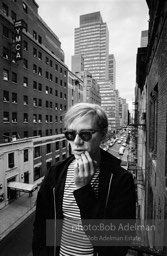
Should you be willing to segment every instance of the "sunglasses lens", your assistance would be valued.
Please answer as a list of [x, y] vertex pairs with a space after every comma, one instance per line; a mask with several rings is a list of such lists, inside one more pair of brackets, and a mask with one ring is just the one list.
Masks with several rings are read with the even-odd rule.
[[92, 133], [87, 131], [88, 132], [84, 131], [86, 132], [80, 132], [79, 135], [81, 139], [85, 141], [89, 141], [91, 139], [92, 135]]
[[71, 131], [67, 131], [64, 133], [67, 140], [73, 141], [75, 139], [76, 133], [72, 131], [70, 132]]

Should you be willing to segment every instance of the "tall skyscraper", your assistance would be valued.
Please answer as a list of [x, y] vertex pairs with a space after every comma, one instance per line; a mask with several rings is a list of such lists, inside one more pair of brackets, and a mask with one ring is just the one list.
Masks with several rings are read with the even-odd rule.
[[108, 64], [109, 70], [109, 78], [108, 78], [111, 82], [113, 86], [113, 89], [117, 88], [116, 87], [116, 63], [114, 54], [110, 54], [109, 57], [109, 66]]
[[147, 47], [148, 41], [148, 30], [143, 30], [145, 31], [141, 31], [141, 38], [140, 47]]
[[[75, 29], [75, 45], [74, 49], [75, 51], [75, 55], [82, 55], [84, 59], [84, 70], [88, 71], [92, 74], [93, 78], [97, 80], [97, 85], [100, 87], [101, 105], [103, 107], [107, 114], [109, 122], [109, 130], [116, 130], [120, 127], [117, 127], [118, 122], [117, 121], [118, 104], [117, 103], [118, 98], [115, 89], [115, 59], [113, 54], [109, 55], [109, 39], [109, 34], [107, 24], [103, 20], [100, 12], [96, 12], [87, 14], [80, 16], [80, 27]], [[109, 62], [109, 56], [111, 57]]]
[[91, 72], [92, 76], [98, 81], [100, 80], [105, 81], [103, 80], [108, 80], [108, 66], [109, 44], [109, 35], [108, 31], [107, 24], [103, 22], [100, 12], [96, 12], [94, 13], [86, 14], [80, 16], [80, 26], [79, 28], [75, 28], [75, 48], [74, 46], [75, 55], [81, 54], [84, 58], [84, 70]]

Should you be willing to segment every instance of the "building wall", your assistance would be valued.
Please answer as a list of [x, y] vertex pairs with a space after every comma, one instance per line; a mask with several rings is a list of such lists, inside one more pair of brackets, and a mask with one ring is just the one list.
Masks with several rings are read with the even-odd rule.
[[80, 27], [75, 29], [75, 53], [76, 55], [81, 54], [84, 58], [84, 70], [90, 71], [94, 79], [99, 80], [104, 80], [108, 79], [108, 64], [109, 42], [109, 38], [107, 24], [103, 22], [100, 12], [95, 12], [97, 13], [93, 13], [82, 15], [80, 17]]
[[[61, 135], [48, 136], [37, 138], [21, 139], [8, 143], [0, 144], [0, 192], [0, 209], [10, 202], [10, 200], [13, 200], [20, 196], [20, 194], [17, 190], [13, 192], [8, 188], [8, 184], [11, 180], [16, 182], [40, 185], [42, 180], [49, 169], [51, 165], [53, 165], [57, 162], [66, 158], [69, 154], [66, 140], [63, 134], [59, 134]], [[13, 159], [10, 155], [13, 154]]]
[[[38, 14], [38, 7], [35, 1], [24, 1], [27, 7], [26, 12], [20, 0], [16, 2], [8, 0], [0, 3], [0, 17], [1, 25], [0, 29], [1, 41], [0, 51], [2, 56], [0, 64], [1, 84], [0, 91], [0, 118], [1, 122], [0, 129], [0, 142], [10, 141], [13, 136], [20, 138], [35, 136], [47, 136], [61, 133], [63, 128], [62, 123], [62, 114], [67, 108], [67, 89], [68, 69], [64, 63], [64, 54], [61, 48], [61, 43], [58, 38], [50, 29]], [[23, 20], [24, 27], [21, 32], [23, 49], [22, 52], [22, 59], [16, 61], [15, 56], [16, 52], [15, 47], [15, 37], [14, 20]], [[14, 12], [16, 18], [11, 18]], [[11, 97], [17, 97], [15, 102]], [[11, 116], [17, 114], [17, 119]]]
[[165, 16], [167, 12], [167, 6], [166, 2], [156, 1], [152, 6], [149, 0], [148, 2], [150, 16], [149, 33], [148, 54], [149, 60], [147, 64], [147, 68], [148, 72], [146, 80], [147, 88], [147, 154], [147, 167], [148, 172], [147, 191], [147, 199], [146, 203], [147, 207], [146, 216], [148, 218], [152, 218], [156, 225], [156, 229], [155, 236], [153, 240], [153, 244], [161, 244], [161, 249], [165, 249], [164, 244], [165, 245], [167, 230], [164, 219], [167, 215], [166, 201], [167, 201], [167, 151], [167, 100], [167, 89], [166, 85], [167, 81], [166, 69], [167, 53], [166, 47], [167, 41], [167, 22]]

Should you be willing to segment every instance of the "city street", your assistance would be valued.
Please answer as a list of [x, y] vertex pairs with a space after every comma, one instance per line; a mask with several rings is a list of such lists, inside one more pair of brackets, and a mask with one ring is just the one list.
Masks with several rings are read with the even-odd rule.
[[0, 255], [3, 256], [32, 256], [31, 248], [32, 240], [32, 234], [34, 217], [34, 213], [33, 213], [24, 221], [14, 230], [6, 237], [0, 242]]

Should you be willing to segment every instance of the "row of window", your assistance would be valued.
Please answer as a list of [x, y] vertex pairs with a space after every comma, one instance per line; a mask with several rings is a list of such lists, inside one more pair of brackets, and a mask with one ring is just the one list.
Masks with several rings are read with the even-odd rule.
[[[42, 115], [43, 114], [33, 114], [33, 123], [42, 123], [43, 120]], [[3, 122], [6, 123], [6, 122], [9, 123], [10, 119], [10, 112], [5, 112], [7, 111], [3, 112]], [[13, 112], [11, 113], [12, 123], [17, 123], [18, 121], [18, 117], [17, 112]], [[52, 123], [53, 121], [53, 116], [51, 115], [45, 115], [45, 122], [48, 123], [48, 122]], [[24, 123], [28, 123], [29, 119], [28, 117], [28, 113], [23, 113], [23, 121]], [[58, 120], [61, 124], [63, 120], [63, 118], [61, 115], [60, 117], [56, 115], [55, 117], [55, 121], [57, 124]]]
[[[41, 136], [39, 137], [46, 136], [51, 136], [55, 134], [62, 134], [63, 132], [63, 128], [58, 129], [57, 127], [54, 131], [51, 129], [46, 129], [44, 133], [41, 129], [37, 130], [33, 130], [33, 134], [29, 134], [29, 132], [27, 131], [23, 131], [23, 138], [27, 138], [33, 136]], [[12, 140], [10, 139], [16, 138], [20, 138], [20, 135], [19, 137], [17, 132], [12, 132], [12, 134], [9, 133], [5, 133], [3, 134], [4, 142], [9, 142]]]
[[[5, 81], [9, 81], [9, 70], [5, 69], [3, 69], [3, 80]], [[39, 66], [38, 71], [38, 73], [37, 70], [37, 65], [34, 64], [33, 67], [33, 73], [37, 73], [39, 74], [37, 75], [42, 76], [42, 70]], [[13, 72], [12, 73], [11, 80], [12, 82], [17, 83], [18, 79], [17, 77], [17, 73]], [[28, 79], [27, 77], [23, 77], [23, 84], [26, 88], [28, 85]], [[46, 70], [46, 78], [50, 80], [51, 81], [53, 81], [53, 77], [51, 73], [49, 76], [49, 74]], [[67, 84], [65, 81], [63, 85], [63, 81], [64, 80], [60, 79], [60, 85], [63, 86], [64, 84], [64, 88], [67, 88]], [[36, 90], [37, 84], [37, 83], [35, 80], [33, 83], [33, 86]], [[55, 77], [55, 83], [58, 84], [59, 80], [58, 82], [58, 77]]]
[[[8, 168], [14, 168], [15, 166], [15, 156], [14, 152], [8, 154]], [[34, 158], [40, 157], [41, 155], [41, 146], [38, 146], [34, 148]], [[23, 161], [28, 163], [29, 159], [28, 149], [24, 149], [23, 157]], [[46, 145], [46, 154], [52, 153], [52, 143], [51, 145], [50, 143]], [[60, 143], [60, 141], [56, 141], [58, 142], [55, 142], [55, 150], [59, 150], [61, 146]], [[62, 147], [65, 148], [66, 146], [66, 140], [63, 140], [62, 143]]]
[[[42, 99], [33, 98], [33, 106], [36, 107], [42, 107], [43, 103], [42, 105]], [[9, 102], [10, 98], [10, 94], [9, 91], [5, 91], [7, 90], [3, 91], [3, 101], [5, 102]], [[66, 105], [55, 103], [55, 110], [58, 110], [62, 111], [62, 110], [66, 111], [67, 107]], [[45, 103], [45, 107], [47, 108], [51, 108], [52, 110], [53, 106], [53, 102], [51, 101], [46, 100]], [[12, 103], [18, 103], [18, 100], [17, 93], [12, 93]], [[24, 105], [28, 105], [29, 103], [29, 99], [27, 95], [24, 95], [23, 98], [23, 103]], [[63, 98], [63, 94], [64, 93], [60, 92], [60, 98]], [[67, 98], [66, 94], [64, 94], [64, 100], [68, 99]]]
[[[63, 149], [64, 148], [66, 147], [66, 140], [62, 140], [61, 142], [59, 141], [55, 142], [55, 146], [54, 145], [52, 142], [52, 144], [50, 143], [46, 144], [46, 154], [52, 153], [53, 146], [54, 147], [55, 147], [55, 150], [59, 150], [61, 148], [61, 144]], [[36, 158], [42, 156], [42, 146], [37, 146], [36, 148], [35, 146], [34, 153], [34, 158]]]

